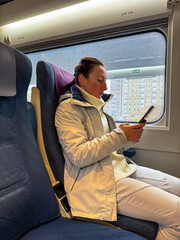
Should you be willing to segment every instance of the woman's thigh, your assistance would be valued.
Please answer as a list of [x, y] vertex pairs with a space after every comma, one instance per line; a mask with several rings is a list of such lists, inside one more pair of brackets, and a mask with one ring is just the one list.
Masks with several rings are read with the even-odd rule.
[[162, 172], [157, 170], [152, 169], [145, 167], [140, 166], [136, 166], [136, 172], [135, 172], [129, 177], [135, 179], [136, 179], [149, 184], [171, 193], [175, 195], [180, 196], [180, 179]]
[[116, 186], [117, 202], [118, 213], [129, 216], [142, 219], [156, 222], [161, 225], [172, 226], [176, 223], [180, 221], [180, 198], [170, 193], [140, 181], [136, 179], [129, 178], [125, 178], [116, 182]]

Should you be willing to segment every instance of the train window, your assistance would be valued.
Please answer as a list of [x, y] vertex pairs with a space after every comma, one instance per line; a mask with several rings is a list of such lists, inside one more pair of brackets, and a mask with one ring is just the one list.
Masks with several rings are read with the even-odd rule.
[[138, 121], [149, 106], [154, 105], [155, 109], [148, 119], [149, 124], [150, 123], [156, 122], [162, 118], [165, 107], [165, 90], [166, 54], [166, 37], [164, 33], [158, 30], [159, 31], [152, 31], [130, 35], [117, 37], [84, 43], [42, 51], [27, 54], [32, 62], [34, 71], [30, 87], [35, 85], [35, 69], [37, 61], [41, 60], [49, 62], [69, 71], [73, 72], [74, 68], [82, 57], [91, 56], [101, 59], [105, 63], [107, 74], [107, 84], [108, 88], [107, 93], [111, 93], [115, 95], [110, 102], [106, 105], [105, 110], [113, 117], [116, 122], [134, 122]]

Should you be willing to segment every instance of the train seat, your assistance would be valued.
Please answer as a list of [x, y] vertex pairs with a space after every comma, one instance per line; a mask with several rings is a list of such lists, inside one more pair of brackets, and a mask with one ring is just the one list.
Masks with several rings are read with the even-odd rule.
[[28, 112], [27, 103], [27, 90], [31, 77], [32, 68], [30, 60], [22, 53], [17, 50], [0, 43], [0, 138], [0, 240], [33, 240], [40, 239], [47, 240], [51, 239], [55, 240], [84, 239], [104, 239], [109, 240], [109, 238], [115, 240], [123, 239], [132, 240], [130, 239], [140, 240], [144, 238], [132, 233], [114, 228], [106, 227], [102, 226], [70, 219], [66, 219], [60, 216], [59, 210], [52, 186], [33, 133]]
[[[64, 167], [64, 159], [61, 147], [59, 143], [54, 123], [54, 118], [57, 106], [58, 106], [58, 100], [62, 92], [64, 87], [73, 79], [73, 74], [58, 67], [52, 64], [43, 61], [39, 61], [36, 68], [37, 76], [37, 87], [32, 88], [32, 102], [35, 107], [36, 113], [38, 116], [38, 118], [41, 117], [41, 126], [42, 133], [41, 141], [43, 137], [43, 141], [39, 143], [41, 149], [43, 143], [45, 150], [42, 155], [47, 154], [42, 158], [48, 159], [55, 177], [59, 181], [63, 184], [64, 179], [64, 175], [63, 171]], [[158, 229], [157, 223], [142, 220], [128, 217], [122, 215], [118, 215], [118, 220], [113, 224], [119, 227], [136, 233], [145, 237], [150, 240], [155, 239]], [[36, 105], [38, 100], [36, 96], [38, 92], [40, 107], [37, 108]]]
[[29, 115], [31, 125], [35, 139], [37, 140], [37, 123], [35, 111], [33, 106], [31, 102], [27, 102], [28, 115]]

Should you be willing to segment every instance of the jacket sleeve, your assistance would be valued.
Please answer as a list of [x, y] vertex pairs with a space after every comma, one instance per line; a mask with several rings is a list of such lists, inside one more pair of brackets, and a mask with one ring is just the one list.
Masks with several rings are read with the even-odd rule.
[[73, 109], [70, 103], [65, 103], [58, 107], [56, 113], [55, 120], [55, 124], [60, 143], [62, 147], [65, 154], [74, 165], [80, 168], [85, 167], [101, 160], [109, 156], [112, 152], [117, 150], [120, 148], [124, 148], [127, 143], [126, 136], [120, 128], [115, 129], [109, 133], [105, 134], [101, 137], [96, 137], [92, 140], [88, 140], [87, 132], [83, 123], [82, 122], [82, 118], [77, 111]]

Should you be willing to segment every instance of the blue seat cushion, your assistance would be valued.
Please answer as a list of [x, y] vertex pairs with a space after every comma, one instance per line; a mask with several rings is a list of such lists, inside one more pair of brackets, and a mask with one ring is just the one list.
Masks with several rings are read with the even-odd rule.
[[80, 221], [64, 218], [61, 217], [38, 228], [33, 230], [20, 239], [21, 240], [67, 240], [71, 239], [76, 240], [110, 240], [110, 239], [115, 240], [142, 240], [146, 239], [142, 237], [133, 233], [111, 227]]

